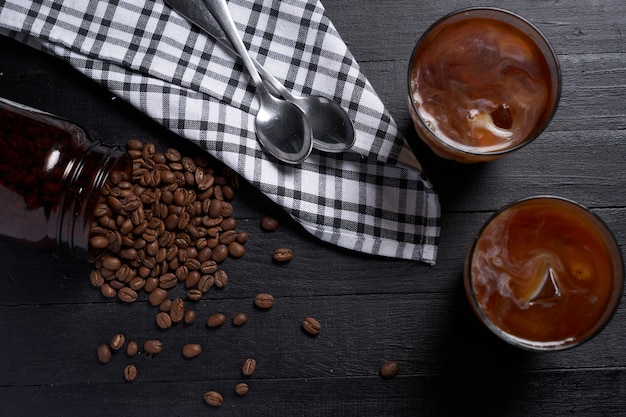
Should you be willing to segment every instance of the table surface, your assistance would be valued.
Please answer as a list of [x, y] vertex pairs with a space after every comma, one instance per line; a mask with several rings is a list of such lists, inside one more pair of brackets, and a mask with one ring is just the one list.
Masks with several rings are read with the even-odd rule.
[[[404, 134], [409, 139], [440, 196], [442, 207], [441, 246], [435, 267], [403, 260], [373, 258], [332, 247], [310, 236], [249, 185], [244, 184], [234, 204], [240, 228], [250, 234], [245, 257], [227, 264], [229, 285], [197, 302], [198, 323], [159, 331], [154, 322], [155, 309], [144, 300], [131, 305], [104, 299], [87, 279], [92, 266], [84, 261], [0, 242], [0, 416], [222, 415], [227, 416], [449, 416], [484, 415], [507, 416], [626, 416], [626, 306], [623, 302], [610, 323], [596, 338], [574, 349], [553, 353], [533, 353], [509, 346], [482, 328], [468, 306], [462, 286], [463, 259], [471, 238], [493, 211], [516, 199], [545, 193], [570, 198], [588, 206], [612, 228], [619, 243], [626, 242], [626, 18], [626, 3], [622, 0], [543, 0], [503, 0], [498, 6], [521, 14], [540, 28], [554, 46], [562, 67], [563, 90], [559, 108], [549, 127], [533, 144], [506, 158], [485, 164], [467, 166], [441, 160], [418, 142], [405, 103], [405, 71], [415, 41], [436, 19], [459, 8], [486, 4], [478, 1], [366, 0], [326, 0], [326, 10]], [[95, 139], [117, 146], [132, 138], [155, 142], [159, 147], [178, 146], [178, 139], [62, 62], [7, 39], [0, 39], [0, 95], [66, 117], [85, 127]], [[136, 341], [160, 337], [167, 347], [159, 356], [130, 358], [119, 352], [107, 366], [96, 360], [96, 347], [119, 331]], [[209, 333], [203, 319], [216, 312], [248, 311], [251, 321], [241, 329], [230, 325]], [[247, 379], [251, 392], [237, 398], [233, 387], [243, 379], [239, 368], [247, 356], [258, 360], [257, 372]], [[318, 317], [324, 328], [319, 337], [306, 337], [299, 325], [304, 316]], [[260, 291], [274, 294], [277, 302], [270, 311], [255, 311], [251, 301]], [[292, 248], [296, 257], [282, 267], [271, 262], [271, 251], [280, 245]], [[206, 346], [202, 355], [191, 361], [181, 358], [180, 345], [197, 340]], [[223, 393], [225, 405], [215, 410], [202, 402], [203, 392], [214, 389]], [[262, 233], [258, 220], [266, 213], [280, 218], [281, 226], [275, 233]], [[384, 361], [397, 360], [402, 370], [394, 379], [380, 378], [379, 368]], [[123, 380], [122, 371], [128, 362], [137, 364], [140, 376], [132, 385]]]

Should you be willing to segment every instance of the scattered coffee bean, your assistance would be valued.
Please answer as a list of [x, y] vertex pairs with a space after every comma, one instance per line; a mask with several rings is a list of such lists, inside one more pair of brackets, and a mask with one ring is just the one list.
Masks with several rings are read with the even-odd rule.
[[196, 312], [193, 310], [187, 310], [186, 309], [185, 314], [183, 319], [185, 323], [189, 325], [194, 323], [196, 319]]
[[155, 307], [160, 305], [167, 297], [168, 293], [168, 291], [161, 288], [156, 288], [155, 290], [151, 292], [148, 299], [150, 304]]
[[234, 241], [229, 244], [228, 245], [228, 251], [230, 255], [231, 256], [235, 258], [239, 258], [243, 256], [245, 253], [245, 249], [243, 245], [236, 241]]
[[293, 258], [293, 252], [291, 249], [287, 248], [279, 248], [274, 251], [273, 259], [277, 262], [283, 263], [288, 262]]
[[228, 276], [224, 270], [219, 270], [215, 272], [214, 277], [214, 282], [216, 287], [219, 288], [223, 288], [227, 285], [228, 281]]
[[127, 344], [126, 353], [127, 355], [131, 357], [135, 356], [138, 352], [138, 346], [137, 342], [133, 341], [131, 341]]
[[317, 335], [321, 332], [322, 328], [320, 323], [319, 322], [319, 321], [312, 317], [307, 317], [303, 320], [302, 325], [303, 329], [308, 333], [312, 335]]
[[125, 336], [121, 333], [117, 333], [119, 334], [114, 335], [110, 343], [110, 348], [117, 351], [118, 350], [124, 345], [125, 341]]
[[207, 326], [211, 328], [216, 328], [221, 326], [225, 324], [226, 320], [226, 316], [224, 314], [220, 313], [216, 313], [210, 316], [209, 316], [206, 322]]
[[202, 348], [200, 344], [187, 344], [183, 346], [182, 351], [182, 355], [186, 358], [194, 358], [201, 354], [202, 352]]
[[108, 363], [111, 359], [112, 358], [112, 354], [109, 345], [103, 343], [98, 346], [97, 351], [97, 356], [99, 361], [104, 364]]
[[159, 340], [153, 339], [149, 339], [144, 342], [144, 351], [151, 354], [157, 354], [161, 352], [163, 348], [163, 343]]
[[169, 314], [173, 323], [177, 323], [181, 321], [184, 317], [185, 307], [184, 302], [181, 298], [177, 297], [173, 301]]
[[169, 313], [171, 309], [173, 301], [171, 299], [167, 298], [166, 299], [162, 301], [159, 305], [159, 310], [162, 312]]
[[124, 369], [124, 377], [126, 381], [131, 382], [135, 380], [137, 376], [137, 368], [133, 365], [127, 365]]
[[380, 374], [383, 378], [387, 379], [395, 377], [399, 372], [400, 370], [399, 362], [391, 360], [384, 363], [383, 364], [380, 369]]
[[202, 298], [203, 294], [202, 291], [196, 288], [192, 289], [190, 289], [187, 293], [187, 299], [191, 300], [192, 301], [198, 301]]
[[172, 320], [170, 316], [167, 312], [159, 312], [156, 317], [156, 322], [159, 328], [163, 329], [167, 329], [171, 327], [172, 325]]
[[238, 326], [242, 326], [246, 324], [248, 320], [248, 318], [247, 314], [242, 312], [238, 312], [233, 315], [232, 321], [233, 325]]
[[270, 232], [273, 232], [277, 230], [279, 226], [279, 223], [277, 219], [271, 216], [266, 215], [261, 217], [260, 226], [262, 230]]
[[248, 393], [249, 392], [249, 388], [248, 384], [244, 383], [238, 383], [235, 388], [235, 391], [237, 395], [242, 396]]
[[219, 407], [219, 406], [223, 405], [223, 399], [222, 395], [215, 391], [209, 391], [204, 394], [204, 401], [208, 404], [215, 407]]
[[257, 307], [263, 309], [267, 309], [271, 308], [274, 304], [275, 300], [273, 296], [269, 294], [265, 293], [261, 293], [256, 296], [254, 302]]
[[248, 376], [250, 376], [255, 372], [256, 368], [256, 360], [251, 358], [247, 358], [244, 362], [242, 366], [242, 371], [243, 375]]

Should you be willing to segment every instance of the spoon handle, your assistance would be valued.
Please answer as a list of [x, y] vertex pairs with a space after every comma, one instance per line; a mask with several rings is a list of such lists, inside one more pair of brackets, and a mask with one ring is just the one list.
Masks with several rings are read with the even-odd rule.
[[209, 9], [232, 44], [235, 50], [242, 60], [258, 91], [262, 94], [268, 94], [257, 69], [244, 44], [240, 36], [230, 13], [226, 0], [203, 0], [208, 9]]
[[[197, 2], [188, 0], [165, 0], [165, 3], [175, 10], [182, 16], [204, 31], [210, 36], [232, 52], [238, 55], [232, 43], [221, 28], [209, 9], [206, 7], [198, 7]], [[281, 96], [290, 100], [293, 96], [290, 91], [256, 60], [252, 58], [255, 65], [265, 83], [266, 87], [271, 88], [271, 92], [277, 96]]]

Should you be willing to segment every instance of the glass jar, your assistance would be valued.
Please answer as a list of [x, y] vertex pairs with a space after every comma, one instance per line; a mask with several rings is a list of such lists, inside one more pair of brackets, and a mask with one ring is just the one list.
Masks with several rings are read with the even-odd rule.
[[0, 238], [44, 249], [56, 250], [85, 259], [93, 260], [97, 255], [89, 250], [89, 233], [94, 211], [102, 188], [109, 175], [114, 169], [129, 175], [131, 164], [121, 149], [107, 146], [91, 141], [87, 133], [77, 125], [59, 117], [0, 98]]

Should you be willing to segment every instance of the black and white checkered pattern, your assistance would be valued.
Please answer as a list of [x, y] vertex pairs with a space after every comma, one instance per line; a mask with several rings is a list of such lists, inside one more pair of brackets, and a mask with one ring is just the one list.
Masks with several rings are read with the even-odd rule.
[[338, 155], [315, 152], [299, 166], [286, 165], [267, 158], [260, 148], [254, 134], [254, 115], [258, 107], [253, 86], [239, 59], [198, 30], [159, 0], [2, 0], [0, 4], [0, 32], [63, 58], [88, 77], [96, 80], [171, 130], [194, 142], [234, 169], [292, 215], [306, 230], [323, 240], [347, 248], [378, 255], [418, 260], [432, 264], [436, 261], [440, 213], [437, 195], [421, 172], [396, 163], [403, 141], [393, 121], [317, 0], [230, 0], [229, 8], [251, 54], [290, 89], [297, 93], [324, 95], [335, 100], [348, 110], [357, 131], [356, 144], [351, 151]]

